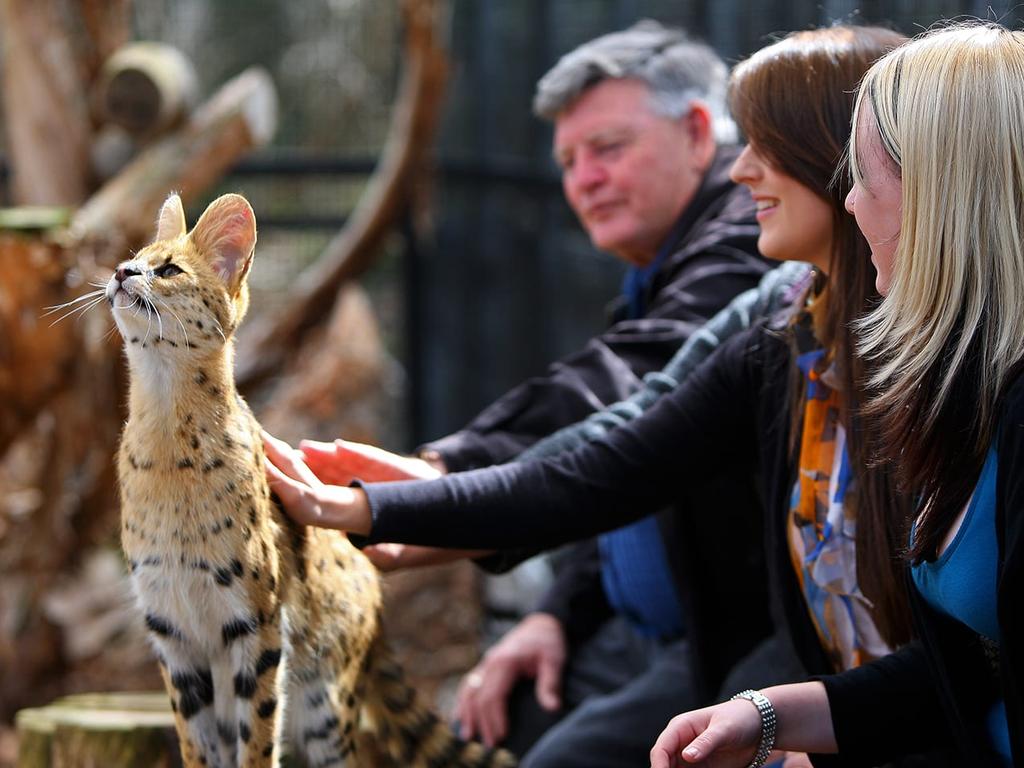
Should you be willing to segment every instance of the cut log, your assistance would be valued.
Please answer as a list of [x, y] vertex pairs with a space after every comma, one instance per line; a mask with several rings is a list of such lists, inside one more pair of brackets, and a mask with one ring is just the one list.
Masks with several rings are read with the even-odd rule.
[[19, 738], [18, 768], [146, 768], [169, 768], [180, 765], [173, 717], [166, 693], [133, 693], [89, 694], [64, 698], [47, 707], [23, 710], [17, 714], [16, 725]]
[[132, 136], [145, 139], [164, 133], [183, 121], [196, 104], [198, 93], [198, 80], [194, 67], [181, 51], [169, 45], [153, 42], [137, 42], [122, 47], [105, 62], [93, 91], [93, 103], [98, 121], [118, 125]]
[[415, 178], [431, 148], [447, 71], [447, 59], [440, 22], [444, 17], [442, 0], [407, 0], [403, 4], [403, 17], [405, 21], [405, 69], [382, 157], [346, 226], [333, 238], [317, 261], [297, 277], [285, 303], [286, 309], [275, 318], [262, 318], [240, 336], [236, 380], [240, 389], [246, 391], [280, 368], [289, 352], [298, 347], [307, 331], [327, 318], [343, 283], [360, 275], [373, 261], [384, 237], [394, 226], [412, 198]]
[[[49, 706], [22, 710], [15, 716], [19, 747], [16, 768], [179, 768], [182, 764], [172, 713], [166, 692], [96, 693], [69, 696], [58, 700]], [[297, 757], [285, 755], [281, 762], [282, 768], [306, 768], [306, 763]]]
[[154, 143], [98, 191], [73, 217], [70, 230], [73, 238], [87, 240], [104, 237], [110, 231], [119, 232], [129, 243], [142, 243], [153, 236], [155, 222], [155, 213], [171, 191], [177, 191], [187, 203], [208, 188], [245, 153], [268, 142], [276, 128], [277, 112], [276, 92], [269, 76], [263, 69], [250, 68], [227, 83], [191, 117], [181, 130]]

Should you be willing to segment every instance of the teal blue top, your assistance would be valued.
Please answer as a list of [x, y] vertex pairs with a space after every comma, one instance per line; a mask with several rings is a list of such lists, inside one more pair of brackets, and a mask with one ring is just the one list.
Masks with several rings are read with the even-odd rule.
[[[997, 580], [998, 546], [995, 523], [998, 458], [994, 447], [990, 447], [978, 481], [959, 529], [948, 546], [934, 562], [921, 562], [911, 569], [913, 581], [926, 602], [937, 611], [958, 620], [979, 634], [995, 642], [1001, 642], [997, 614]], [[986, 723], [994, 748], [1007, 766], [1012, 766], [1008, 727], [1004, 702], [1000, 698], [986, 715]]]

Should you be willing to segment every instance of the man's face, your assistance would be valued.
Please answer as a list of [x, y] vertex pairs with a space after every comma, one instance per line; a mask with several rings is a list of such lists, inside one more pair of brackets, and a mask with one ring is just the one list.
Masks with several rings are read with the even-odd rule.
[[554, 155], [562, 170], [563, 192], [596, 247], [612, 253], [630, 263], [641, 266], [650, 262], [685, 207], [690, 203], [713, 156], [714, 146], [708, 114], [702, 106], [680, 119], [663, 118], [652, 111], [650, 91], [637, 80], [607, 79], [590, 88], [558, 115], [555, 121]]

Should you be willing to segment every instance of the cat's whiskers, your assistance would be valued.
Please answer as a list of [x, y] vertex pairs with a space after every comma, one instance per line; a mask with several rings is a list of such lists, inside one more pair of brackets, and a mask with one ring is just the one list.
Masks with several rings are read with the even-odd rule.
[[[73, 315], [77, 315], [82, 316], [90, 309], [96, 306], [104, 301], [104, 296], [94, 297], [88, 304], [81, 304], [71, 309], [51, 322], [49, 328]], [[51, 312], [46, 314], [53, 314]]]
[[212, 320], [215, 329], [221, 337], [223, 342], [227, 343], [226, 337], [219, 322], [215, 317]]
[[185, 326], [178, 315], [174, 312], [166, 302], [154, 297], [155, 301], [159, 302], [162, 307], [178, 322], [182, 330], [186, 348], [191, 348]]
[[105, 289], [100, 289], [86, 293], [67, 302], [55, 305], [44, 307], [47, 311], [41, 316], [45, 317], [61, 310], [94, 298], [98, 296], [102, 297], [105, 293]]

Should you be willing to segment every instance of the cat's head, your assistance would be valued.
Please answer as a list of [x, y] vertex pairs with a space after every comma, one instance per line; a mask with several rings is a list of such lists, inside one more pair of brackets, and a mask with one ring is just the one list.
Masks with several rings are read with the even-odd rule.
[[155, 241], [119, 265], [107, 285], [105, 293], [117, 325], [127, 345], [148, 349], [161, 349], [165, 352], [209, 351], [226, 343], [244, 315], [248, 305], [246, 278], [252, 262], [256, 237], [255, 218], [250, 204], [238, 194], [223, 195], [210, 204], [191, 232], [187, 232], [183, 208], [179, 197], [173, 193], [161, 207]]

